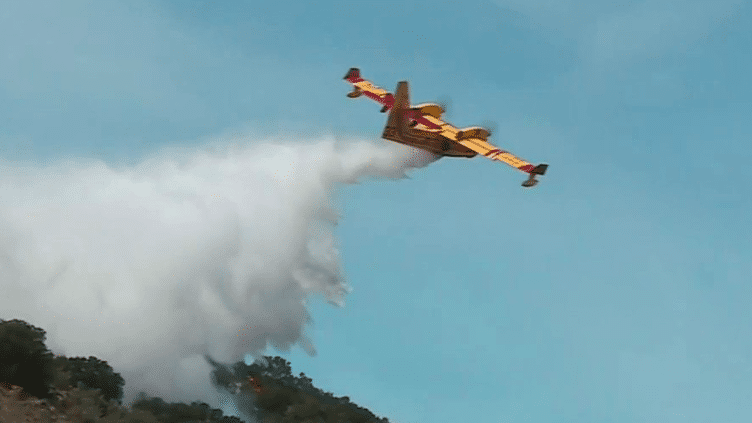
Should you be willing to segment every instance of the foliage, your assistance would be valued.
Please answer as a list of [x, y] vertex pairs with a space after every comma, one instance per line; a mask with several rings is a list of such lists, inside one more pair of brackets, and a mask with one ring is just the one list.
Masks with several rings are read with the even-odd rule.
[[133, 412], [119, 405], [113, 400], [105, 401], [98, 391], [78, 388], [64, 389], [51, 388], [51, 393], [54, 398], [42, 400], [23, 394], [22, 389], [16, 385], [8, 389], [0, 386], [0, 422], [30, 422], [67, 423], [159, 423], [157, 419], [149, 413], [141, 411]]
[[212, 409], [208, 404], [201, 402], [193, 402], [189, 405], [182, 403], [167, 403], [160, 398], [149, 398], [142, 392], [134, 402], [130, 408], [135, 411], [139, 410], [147, 412], [156, 417], [160, 423], [194, 423], [192, 422], [242, 423], [242, 420], [229, 416], [223, 416], [223, 412], [218, 409]]
[[95, 357], [91, 356], [87, 358], [80, 357], [70, 358], [62, 358], [61, 369], [63, 372], [70, 373], [68, 380], [68, 384], [75, 386], [81, 386], [90, 389], [99, 389], [106, 400], [115, 400], [119, 403], [122, 403], [124, 380], [119, 373], [116, 373], [108, 363]]
[[3, 386], [0, 390], [0, 404], [4, 404], [0, 416], [0, 422], [6, 416], [36, 416], [34, 421], [93, 423], [244, 423], [234, 416], [224, 416], [221, 410], [212, 408], [204, 403], [194, 402], [189, 405], [180, 403], [165, 403], [161, 398], [146, 398], [143, 394], [131, 409], [121, 406], [124, 380], [107, 362], [92, 356], [70, 358], [63, 356], [54, 357], [44, 344], [45, 331], [20, 320], [0, 321], [0, 382]]
[[22, 387], [27, 394], [40, 398], [51, 398], [48, 386], [53, 380], [53, 355], [47, 348], [44, 342], [47, 333], [42, 329], [29, 324], [21, 320], [12, 320], [6, 321], [0, 319], [0, 382]]
[[[21, 407], [34, 410], [46, 421], [58, 421], [54, 414], [59, 413], [64, 421], [88, 423], [244, 423], [236, 417], [224, 416], [222, 411], [202, 402], [182, 403], [167, 403], [160, 398], [149, 398], [142, 392], [129, 409], [121, 405], [124, 380], [107, 362], [92, 356], [69, 358], [62, 356], [54, 357], [44, 344], [45, 331], [20, 320], [0, 321], [0, 383], [23, 387], [4, 397]], [[348, 397], [337, 397], [314, 386], [312, 379], [301, 373], [297, 376], [293, 375], [290, 362], [280, 357], [266, 356], [249, 365], [241, 362], [228, 366], [205, 357], [214, 368], [211, 376], [214, 384], [236, 396], [236, 404], [241, 411], [262, 423], [390, 423], [386, 418], [379, 418], [370, 411], [351, 402]], [[28, 394], [47, 401], [48, 409], [36, 403], [24, 402]]]
[[[212, 373], [212, 380], [218, 386], [239, 397], [244, 395], [252, 397], [252, 402], [236, 401], [239, 409], [258, 420], [267, 423], [290, 423], [294, 422], [325, 423], [345, 422], [354, 423], [388, 423], [388, 419], [378, 417], [367, 409], [352, 403], [348, 397], [337, 397], [314, 386], [311, 379], [301, 372], [299, 376], [293, 376], [290, 363], [282, 358], [266, 356], [249, 365], [241, 361], [229, 367], [206, 357], [215, 369]], [[261, 393], [256, 394], [249, 383], [245, 382], [250, 377], [254, 378], [262, 387]]]

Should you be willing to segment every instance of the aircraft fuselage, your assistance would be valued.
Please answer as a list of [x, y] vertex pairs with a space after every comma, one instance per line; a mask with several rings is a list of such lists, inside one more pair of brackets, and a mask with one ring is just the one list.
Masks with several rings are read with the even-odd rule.
[[475, 157], [478, 153], [460, 144], [456, 143], [436, 132], [421, 130], [412, 128], [400, 131], [395, 126], [387, 125], [383, 131], [382, 138], [425, 150], [438, 155], [452, 157], [465, 157], [470, 158]]

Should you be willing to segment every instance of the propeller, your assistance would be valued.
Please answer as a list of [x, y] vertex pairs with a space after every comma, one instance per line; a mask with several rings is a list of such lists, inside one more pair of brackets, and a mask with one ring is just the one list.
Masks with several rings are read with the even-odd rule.
[[[447, 95], [441, 95], [436, 102], [436, 104], [440, 105], [444, 111], [445, 117], [449, 120], [451, 119], [451, 115], [450, 111], [452, 108], [452, 103], [451, 98]], [[498, 126], [497, 122], [489, 119], [485, 119], [479, 126], [489, 131], [489, 138], [496, 133]]]
[[441, 107], [444, 111], [445, 115], [449, 116], [449, 110], [451, 110], [452, 105], [451, 98], [446, 95], [442, 95], [444, 96], [440, 96], [436, 103], [441, 106]]
[[[452, 103], [451, 99], [448, 95], [440, 96], [436, 103], [441, 106], [444, 111], [444, 113], [448, 120], [451, 118]], [[480, 126], [488, 130], [490, 134], [494, 134], [498, 126], [497, 122], [488, 119], [484, 120]]]
[[493, 136], [498, 128], [498, 126], [497, 122], [489, 120], [484, 120], [482, 124], [480, 126], [486, 129], [489, 133], [489, 138]]

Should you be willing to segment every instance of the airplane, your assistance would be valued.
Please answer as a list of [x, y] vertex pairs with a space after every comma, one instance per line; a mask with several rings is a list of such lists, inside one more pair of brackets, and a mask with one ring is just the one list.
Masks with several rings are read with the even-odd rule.
[[493, 160], [501, 161], [519, 170], [529, 174], [529, 178], [522, 183], [522, 187], [534, 187], [538, 182], [536, 176], [545, 174], [548, 164], [534, 165], [506, 151], [499, 149], [486, 141], [491, 132], [481, 127], [471, 127], [460, 129], [442, 120], [443, 109], [439, 104], [427, 103], [416, 105], [409, 105], [408, 81], [400, 81], [394, 95], [362, 78], [358, 68], [351, 68], [343, 78], [353, 86], [353, 90], [346, 95], [350, 98], [356, 98], [363, 95], [374, 100], [383, 106], [380, 111], [384, 113], [390, 111], [382, 138], [425, 150], [441, 156], [473, 158], [479, 153]]

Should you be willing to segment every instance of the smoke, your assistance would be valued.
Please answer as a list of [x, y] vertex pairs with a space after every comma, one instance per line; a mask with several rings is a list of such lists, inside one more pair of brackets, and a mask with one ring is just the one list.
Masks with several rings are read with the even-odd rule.
[[437, 159], [432, 154], [391, 143], [377, 145], [367, 142], [339, 143], [330, 138], [308, 143], [270, 142], [185, 150], [167, 149], [131, 167], [114, 168], [98, 161], [75, 160], [45, 166], [0, 162], [0, 318], [25, 320], [48, 331], [47, 345], [56, 353], [71, 356], [95, 356], [106, 361], [125, 378], [125, 403], [130, 402], [140, 390], [169, 401], [204, 401], [216, 407], [219, 398], [208, 377], [212, 367], [202, 358], [205, 353], [222, 362], [235, 362], [270, 345], [284, 351], [296, 344], [315, 355], [313, 343], [304, 333], [310, 318], [304, 300], [318, 293], [332, 303], [342, 305], [348, 289], [343, 276], [334, 231], [338, 216], [332, 201], [337, 184], [357, 182], [365, 177], [404, 178], [408, 169], [424, 166]]

